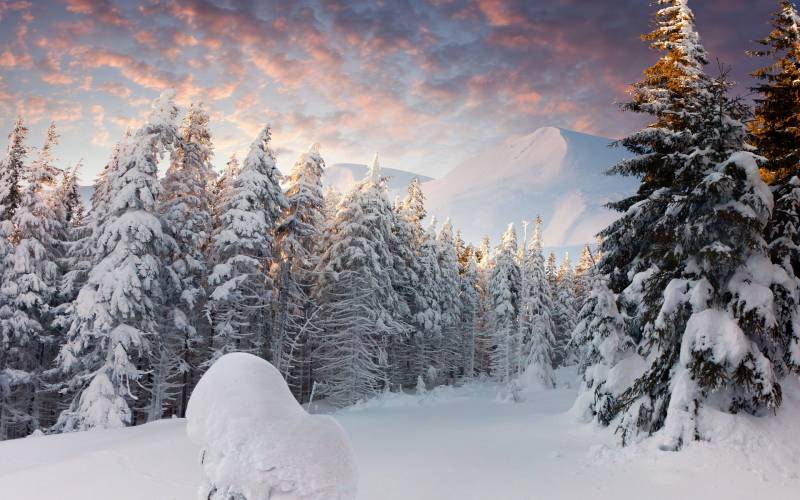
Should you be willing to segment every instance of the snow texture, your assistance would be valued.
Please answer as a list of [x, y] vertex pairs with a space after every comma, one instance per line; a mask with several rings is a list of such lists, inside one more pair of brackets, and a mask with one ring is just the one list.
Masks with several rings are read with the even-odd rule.
[[197, 498], [220, 500], [236, 499], [247, 500], [348, 500], [356, 497], [357, 473], [353, 453], [339, 424], [329, 416], [308, 414], [295, 400], [279, 372], [268, 362], [247, 353], [232, 353], [220, 357], [201, 379], [191, 397], [187, 414], [187, 434], [199, 448], [204, 478]]

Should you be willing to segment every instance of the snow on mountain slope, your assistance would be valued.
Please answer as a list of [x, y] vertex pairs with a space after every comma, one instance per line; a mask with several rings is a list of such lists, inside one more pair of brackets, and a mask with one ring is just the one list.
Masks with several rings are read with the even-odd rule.
[[[359, 500], [434, 500], [454, 498], [462, 500], [575, 500], [580, 499], [613, 500], [666, 500], [703, 498], [733, 500], [795, 500], [800, 489], [800, 386], [797, 380], [785, 383], [784, 403], [775, 416], [762, 417], [719, 415], [703, 424], [714, 426], [713, 441], [691, 443], [680, 452], [659, 451], [656, 438], [622, 449], [615, 447], [613, 431], [575, 422], [568, 411], [575, 398], [575, 369], [558, 370], [558, 389], [539, 392], [517, 404], [498, 397], [498, 385], [476, 381], [460, 387], [443, 386], [423, 395], [387, 394], [332, 415], [342, 425], [352, 445], [359, 471]], [[130, 428], [19, 439], [0, 443], [0, 499], [27, 500], [195, 500], [201, 480], [200, 449], [187, 438], [185, 419], [172, 419]]]
[[525, 136], [511, 138], [466, 161], [441, 178], [423, 184], [429, 213], [440, 218], [449, 216], [467, 240], [476, 242], [487, 233], [495, 244], [509, 222], [515, 222], [521, 234], [521, 220], [533, 220], [538, 213], [544, 218], [544, 242], [547, 247], [575, 248], [592, 241], [595, 234], [617, 216], [602, 206], [609, 201], [615, 200], [633, 192], [638, 184], [635, 179], [604, 175], [605, 170], [627, 154], [623, 149], [608, 147], [612, 140], [553, 127], [545, 127]]
[[[367, 170], [367, 165], [362, 164], [344, 163], [337, 163], [327, 167], [323, 179], [326, 189], [329, 185], [341, 192], [346, 192], [355, 184], [360, 181], [366, 176]], [[405, 190], [414, 177], [418, 177], [420, 182], [424, 183], [434, 180], [430, 177], [406, 171], [396, 169], [381, 167], [382, 173], [387, 179], [388, 190], [398, 193]]]

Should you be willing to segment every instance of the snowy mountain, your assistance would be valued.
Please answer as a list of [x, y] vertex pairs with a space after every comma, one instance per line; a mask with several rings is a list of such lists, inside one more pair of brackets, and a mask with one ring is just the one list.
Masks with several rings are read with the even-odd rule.
[[544, 220], [544, 244], [549, 247], [572, 250], [593, 240], [595, 234], [615, 218], [616, 214], [602, 207], [609, 201], [618, 199], [634, 191], [637, 185], [636, 179], [603, 175], [606, 169], [627, 154], [624, 150], [608, 147], [613, 140], [553, 127], [544, 127], [524, 136], [510, 138], [499, 145], [492, 147], [458, 166], [443, 177], [424, 184], [428, 212], [440, 218], [449, 216], [456, 227], [460, 228], [466, 240], [476, 242], [487, 233], [495, 245], [509, 222], [515, 222], [521, 237], [521, 220], [533, 220], [538, 213]]
[[[326, 188], [332, 186], [340, 192], [346, 192], [356, 183], [360, 181], [365, 177], [368, 168], [367, 165], [350, 163], [337, 163], [327, 167], [323, 180]], [[390, 192], [397, 192], [404, 191], [414, 177], [418, 177], [421, 183], [425, 183], [434, 180], [430, 177], [402, 170], [382, 167], [381, 170], [383, 175], [388, 179], [387, 184]]]

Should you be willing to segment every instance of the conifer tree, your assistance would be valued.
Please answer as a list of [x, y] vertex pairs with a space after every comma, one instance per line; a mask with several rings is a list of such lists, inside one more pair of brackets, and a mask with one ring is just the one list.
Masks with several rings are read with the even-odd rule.
[[475, 370], [477, 374], [488, 374], [490, 367], [490, 355], [492, 343], [492, 331], [490, 314], [491, 310], [491, 300], [489, 292], [489, 285], [492, 263], [489, 238], [484, 235], [480, 244], [475, 250], [475, 257], [477, 269], [476, 285], [478, 300], [476, 324], [475, 357]]
[[460, 334], [457, 329], [461, 312], [459, 298], [460, 284], [457, 252], [452, 225], [449, 219], [446, 219], [439, 232], [436, 242], [436, 252], [440, 278], [438, 286], [440, 290], [440, 303], [442, 326], [442, 344], [439, 364], [444, 374], [450, 381], [463, 372], [461, 352], [462, 344]]
[[542, 219], [537, 216], [522, 266], [523, 282], [520, 299], [520, 307], [521, 367], [525, 372], [526, 384], [535, 383], [548, 389], [555, 385], [552, 371], [555, 326], [552, 319], [553, 307], [549, 284], [546, 277], [541, 234]]
[[[213, 176], [211, 135], [208, 129], [209, 118], [202, 106], [192, 104], [189, 108], [181, 126], [170, 165], [162, 182], [163, 191], [159, 201], [159, 211], [168, 232], [175, 241], [175, 249], [163, 259], [172, 269], [165, 287], [168, 306], [160, 344], [153, 349], [158, 353], [157, 363], [160, 372], [172, 379], [177, 391], [176, 414], [184, 416], [189, 395], [198, 377], [198, 369], [203, 361], [203, 337], [209, 337], [209, 328], [204, 313], [207, 291], [208, 268], [207, 257], [212, 231], [211, 195], [208, 183]], [[172, 394], [164, 394], [161, 398], [171, 399]]]
[[70, 375], [67, 387], [74, 395], [72, 402], [60, 415], [56, 428], [66, 431], [124, 426], [133, 422], [132, 400], [136, 391], [134, 384], [142, 378], [145, 358], [152, 341], [160, 336], [160, 320], [163, 316], [162, 274], [165, 267], [161, 257], [173, 243], [165, 232], [156, 204], [161, 188], [157, 178], [158, 160], [163, 151], [174, 143], [177, 131], [174, 123], [177, 112], [171, 91], [165, 91], [154, 103], [152, 112], [146, 123], [120, 146], [105, 173], [92, 210], [92, 267], [75, 301], [65, 341], [57, 358], [59, 368]]
[[28, 149], [25, 143], [28, 131], [21, 117], [18, 117], [8, 137], [8, 143], [6, 155], [0, 164], [0, 221], [10, 221], [21, 200], [21, 187], [20, 182], [24, 175], [25, 167], [25, 160], [28, 154]]
[[568, 364], [574, 360], [573, 354], [569, 348], [569, 344], [577, 317], [576, 304], [573, 285], [574, 278], [573, 271], [568, 253], [566, 253], [556, 273], [556, 283], [553, 301], [553, 310], [552, 315], [555, 328], [554, 332], [555, 342], [553, 348], [554, 354], [553, 359], [555, 367]]
[[344, 405], [375, 394], [389, 384], [388, 347], [392, 338], [403, 334], [407, 327], [393, 316], [402, 301], [392, 282], [393, 257], [390, 251], [392, 224], [392, 207], [386, 197], [386, 187], [376, 155], [365, 179], [344, 198], [331, 228], [326, 233], [322, 252], [317, 268], [318, 281], [315, 285], [315, 298], [322, 307], [320, 340], [314, 355], [316, 362], [315, 377], [322, 384], [320, 389], [333, 404]]
[[501, 382], [509, 382], [512, 376], [512, 363], [518, 343], [519, 333], [519, 326], [518, 322], [520, 306], [520, 270], [516, 261], [517, 251], [517, 238], [513, 223], [508, 226], [495, 253], [495, 263], [491, 273], [489, 285], [489, 293], [491, 301], [492, 350], [490, 354], [490, 368], [492, 377]]
[[763, 47], [750, 53], [756, 57], [770, 58], [770, 63], [753, 74], [760, 82], [753, 90], [757, 93], [754, 119], [749, 123], [752, 139], [760, 154], [767, 158], [761, 168], [762, 176], [772, 187], [775, 206], [765, 234], [773, 262], [782, 266], [792, 281], [784, 286], [773, 286], [778, 306], [777, 322], [785, 343], [780, 363], [773, 359], [781, 375], [790, 370], [800, 371], [800, 323], [797, 311], [800, 300], [800, 176], [800, 89], [797, 84], [800, 79], [800, 16], [793, 2], [783, 0], [772, 20], [773, 31], [765, 38], [757, 42]]
[[287, 178], [287, 208], [284, 212], [276, 233], [276, 245], [279, 263], [276, 279], [278, 294], [275, 311], [276, 366], [286, 379], [295, 396], [302, 402], [311, 392], [310, 364], [313, 341], [307, 326], [315, 311], [311, 299], [314, 269], [318, 259], [318, 242], [324, 226], [324, 203], [322, 185], [325, 164], [320, 154], [319, 144], [314, 144], [298, 158]]
[[212, 288], [207, 307], [213, 326], [212, 361], [226, 353], [236, 351], [250, 352], [270, 360], [272, 343], [271, 332], [271, 308], [274, 290], [270, 269], [274, 262], [274, 233], [280, 214], [288, 205], [280, 186], [281, 176], [276, 166], [274, 154], [270, 147], [271, 133], [268, 125], [260, 132], [228, 190], [224, 190], [220, 206], [220, 220], [212, 239], [211, 259], [214, 266], [208, 281]]
[[574, 267], [573, 278], [573, 290], [575, 298], [576, 311], [580, 311], [588, 297], [593, 280], [594, 260], [589, 245], [584, 245], [580, 258]]
[[59, 271], [57, 264], [60, 245], [57, 236], [60, 232], [59, 220], [49, 204], [48, 191], [53, 187], [58, 171], [53, 164], [53, 148], [59, 140], [53, 123], [47, 130], [45, 140], [37, 159], [24, 172], [18, 202], [11, 219], [14, 230], [12, 237], [14, 244], [13, 249], [5, 256], [4, 269], [0, 286], [0, 365], [0, 389], [1, 401], [0, 438], [24, 436], [35, 430], [53, 423], [54, 406], [44, 407], [44, 399], [52, 399], [45, 393], [42, 375], [44, 368], [52, 362], [55, 340], [51, 334], [52, 309], [58, 293]]
[[782, 400], [773, 362], [783, 345], [774, 328], [775, 306], [770, 287], [788, 280], [785, 271], [769, 262], [762, 233], [768, 220], [772, 197], [759, 175], [757, 161], [745, 141], [746, 108], [726, 94], [730, 85], [725, 76], [711, 80], [701, 70], [705, 57], [686, 0], [663, 0], [656, 29], [649, 39], [665, 54], [634, 89], [634, 100], [627, 108], [651, 114], [653, 124], [621, 142], [637, 156], [614, 167], [615, 172], [640, 176], [641, 184], [637, 194], [614, 205], [626, 213], [603, 232], [601, 272], [610, 276], [610, 288], [624, 308], [626, 333], [637, 346], [635, 357], [603, 355], [603, 359], [620, 359], [612, 370], [624, 362], [626, 373], [616, 380], [634, 381], [616, 389], [598, 411], [597, 419], [607, 423], [619, 416], [619, 434], [625, 444], [661, 430], [661, 447], [676, 450], [688, 441], [704, 437], [697, 418], [710, 406], [725, 412], [758, 414], [774, 410]]

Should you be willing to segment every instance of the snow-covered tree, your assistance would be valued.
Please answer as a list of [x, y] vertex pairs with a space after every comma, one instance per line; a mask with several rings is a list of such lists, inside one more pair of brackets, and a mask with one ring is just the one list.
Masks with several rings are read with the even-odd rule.
[[[184, 416], [189, 394], [198, 377], [198, 367], [203, 361], [203, 350], [209, 330], [204, 311], [207, 294], [208, 265], [207, 257], [212, 231], [211, 196], [208, 184], [213, 175], [211, 134], [208, 129], [208, 114], [201, 105], [191, 105], [183, 121], [175, 146], [171, 163], [162, 182], [162, 191], [158, 208], [166, 228], [175, 242], [175, 247], [164, 259], [171, 269], [165, 288], [167, 309], [160, 343], [153, 348], [158, 354], [156, 372], [172, 380], [177, 394], [164, 394], [158, 397], [166, 400], [176, 395], [175, 412], [180, 416]], [[161, 381], [156, 387], [164, 387], [166, 381]]]
[[281, 176], [276, 166], [274, 154], [270, 147], [271, 133], [268, 125], [258, 135], [229, 189], [223, 191], [223, 199], [220, 204], [220, 219], [212, 240], [211, 261], [215, 265], [208, 281], [213, 288], [207, 306], [213, 326], [212, 360], [228, 352], [245, 351], [270, 359], [271, 337], [271, 308], [274, 292], [270, 269], [275, 259], [273, 248], [275, 230], [281, 213], [288, 205], [280, 186]]
[[576, 310], [580, 311], [590, 292], [593, 280], [593, 272], [595, 267], [594, 258], [588, 244], [584, 246], [580, 257], [574, 268], [573, 275], [573, 289], [575, 298]]
[[553, 346], [553, 359], [555, 367], [570, 363], [573, 359], [573, 354], [568, 347], [577, 318], [576, 302], [573, 285], [574, 277], [568, 252], [564, 257], [556, 273], [556, 283], [553, 298], [552, 316], [555, 328], [554, 333], [555, 342]]
[[580, 346], [579, 373], [582, 378], [578, 397], [573, 408], [577, 416], [586, 422], [596, 418], [606, 425], [610, 423], [607, 418], [614, 414], [613, 407], [616, 403], [616, 398], [628, 387], [614, 382], [624, 380], [620, 375], [630, 370], [635, 370], [643, 359], [634, 352], [635, 345], [631, 338], [626, 335], [624, 319], [618, 310], [616, 296], [607, 286], [605, 277], [597, 276], [595, 278], [573, 334], [572, 345]]
[[771, 185], [775, 204], [771, 219], [766, 230], [766, 237], [772, 261], [782, 266], [793, 283], [773, 287], [778, 306], [777, 320], [785, 344], [781, 361], [772, 359], [782, 376], [789, 370], [800, 371], [800, 318], [797, 313], [800, 293], [800, 176], [800, 88], [797, 83], [800, 79], [800, 16], [793, 1], [783, 0], [772, 20], [773, 29], [767, 37], [759, 41], [761, 47], [751, 53], [756, 56], [770, 59], [769, 64], [753, 73], [760, 83], [753, 89], [757, 93], [754, 119], [749, 122], [752, 139], [760, 154], [767, 158], [761, 169], [763, 178]]
[[274, 332], [275, 338], [275, 365], [285, 378], [295, 396], [301, 401], [306, 400], [311, 391], [311, 355], [314, 339], [310, 336], [309, 323], [313, 316], [315, 307], [311, 300], [313, 277], [312, 273], [318, 259], [317, 251], [324, 224], [324, 203], [322, 183], [324, 172], [324, 161], [320, 154], [319, 144], [314, 144], [298, 158], [286, 180], [287, 186], [286, 194], [288, 205], [277, 228], [276, 245], [279, 263], [275, 279], [278, 296], [276, 303]]
[[165, 266], [161, 257], [173, 243], [165, 232], [156, 204], [161, 188], [157, 178], [157, 163], [162, 152], [174, 142], [176, 134], [175, 119], [177, 112], [171, 91], [165, 91], [154, 103], [152, 112], [146, 123], [120, 146], [104, 177], [104, 184], [91, 213], [93, 265], [75, 301], [65, 341], [58, 355], [58, 367], [71, 375], [67, 386], [75, 395], [69, 407], [61, 413], [56, 427], [66, 431], [124, 426], [132, 422], [131, 402], [135, 391], [131, 384], [141, 380], [143, 359], [152, 341], [160, 335], [159, 327], [163, 312], [161, 278]]
[[478, 299], [478, 305], [476, 313], [475, 367], [477, 374], [488, 374], [490, 369], [490, 356], [492, 343], [491, 308], [491, 299], [489, 291], [489, 285], [492, 263], [490, 244], [488, 236], [484, 236], [480, 244], [475, 250], [475, 256], [477, 267], [476, 287]]
[[598, 410], [598, 420], [609, 422], [620, 416], [619, 433], [624, 443], [661, 431], [662, 448], [675, 450], [690, 440], [705, 437], [697, 419], [710, 406], [725, 412], [758, 414], [774, 411], [782, 399], [773, 361], [785, 346], [776, 331], [774, 298], [771, 288], [788, 280], [785, 270], [770, 263], [762, 233], [768, 221], [773, 199], [760, 177], [757, 161], [746, 142], [744, 106], [727, 96], [729, 84], [724, 75], [712, 80], [701, 71], [705, 58], [686, 0], [663, 0], [656, 30], [651, 37], [654, 47], [665, 52], [658, 64], [646, 72], [645, 80], [636, 86], [630, 109], [644, 111], [655, 119], [652, 125], [621, 142], [637, 155], [615, 166], [614, 171], [642, 177], [637, 194], [614, 205], [626, 213], [606, 230], [600, 271], [611, 276], [610, 290], [621, 295], [617, 302], [624, 306], [627, 331], [645, 362], [635, 364], [619, 380], [631, 381], [611, 403]]
[[463, 373], [462, 340], [458, 330], [460, 314], [460, 292], [461, 284], [459, 275], [458, 258], [452, 225], [449, 219], [446, 219], [439, 232], [436, 241], [436, 252], [439, 271], [439, 293], [442, 324], [442, 340], [439, 364], [443, 373], [447, 380], [451, 380]]
[[552, 317], [552, 299], [546, 273], [542, 245], [541, 229], [542, 219], [537, 216], [522, 266], [521, 273], [524, 278], [520, 296], [520, 314], [519, 319], [521, 343], [521, 370], [528, 372], [526, 376], [529, 382], [536, 380], [543, 387], [554, 387], [554, 380], [552, 371], [554, 336], [555, 328]]
[[402, 298], [398, 295], [392, 282], [393, 257], [390, 251], [390, 243], [392, 236], [392, 208], [386, 196], [385, 184], [376, 155], [365, 179], [356, 186], [342, 201], [332, 226], [326, 233], [323, 243], [323, 251], [318, 264], [315, 297], [322, 308], [321, 317], [322, 330], [314, 357], [316, 362], [315, 377], [321, 384], [321, 390], [333, 404], [344, 405], [374, 395], [388, 384], [388, 368], [387, 347], [391, 339], [406, 332], [406, 325], [396, 319], [394, 313], [399, 309]]
[[[479, 328], [480, 298], [478, 286], [479, 276], [478, 266], [474, 251], [471, 245], [467, 245], [464, 250], [459, 256], [459, 263], [460, 285], [459, 302], [460, 316], [457, 331], [461, 340], [461, 364], [463, 371], [462, 375], [466, 377], [472, 377], [475, 373], [476, 346]], [[459, 235], [457, 241], [461, 240]]]
[[55, 409], [53, 405], [44, 406], [45, 393], [42, 372], [52, 361], [55, 341], [50, 330], [51, 310], [58, 293], [59, 277], [58, 261], [60, 246], [57, 236], [61, 231], [58, 215], [51, 208], [48, 197], [59, 172], [53, 164], [53, 148], [59, 140], [52, 123], [47, 130], [45, 140], [37, 158], [24, 172], [19, 201], [11, 219], [14, 230], [12, 238], [14, 242], [13, 249], [5, 256], [4, 269], [0, 286], [0, 376], [0, 438], [25, 436], [43, 425], [51, 425]]
[[18, 117], [8, 137], [8, 144], [5, 158], [0, 163], [0, 221], [10, 221], [21, 200], [21, 180], [24, 176], [25, 160], [28, 154], [28, 149], [25, 143], [28, 131], [21, 117]]
[[513, 375], [512, 370], [512, 361], [519, 344], [519, 328], [518, 324], [520, 305], [520, 270], [516, 260], [517, 252], [517, 238], [514, 225], [510, 224], [503, 236], [500, 244], [495, 252], [494, 263], [489, 283], [489, 294], [491, 302], [490, 314], [492, 330], [492, 349], [490, 355], [490, 370], [492, 377], [501, 382], [508, 382]]

